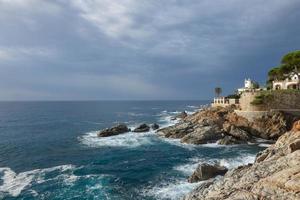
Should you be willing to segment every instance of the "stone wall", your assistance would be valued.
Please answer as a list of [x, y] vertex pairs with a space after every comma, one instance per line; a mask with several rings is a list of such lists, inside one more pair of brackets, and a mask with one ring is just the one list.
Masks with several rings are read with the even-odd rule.
[[281, 90], [277, 91], [272, 91], [268, 98], [264, 99], [263, 103], [259, 105], [252, 105], [251, 103], [255, 98], [256, 96], [266, 92], [268, 91], [259, 92], [261, 91], [255, 92], [245, 92], [241, 95], [240, 102], [240, 107], [242, 111], [268, 111], [273, 109], [274, 110], [299, 110], [300, 108], [300, 92], [298, 91]]
[[240, 101], [240, 109], [243, 111], [265, 111], [266, 109], [264, 105], [256, 106], [258, 105], [252, 105], [251, 102], [256, 98], [254, 97], [260, 94], [260, 92], [255, 91], [257, 92], [252, 91], [254, 92], [245, 92], [241, 94]]

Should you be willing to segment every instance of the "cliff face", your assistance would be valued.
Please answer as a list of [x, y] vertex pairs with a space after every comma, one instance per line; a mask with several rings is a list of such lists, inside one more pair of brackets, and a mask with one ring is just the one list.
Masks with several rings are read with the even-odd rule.
[[246, 119], [237, 115], [234, 111], [235, 107], [227, 107], [225, 108], [220, 107], [210, 108], [197, 112], [194, 114], [186, 117], [180, 122], [173, 126], [158, 130], [158, 134], [165, 137], [174, 138], [180, 138], [182, 143], [201, 144], [218, 141], [221, 144], [226, 144], [245, 143], [252, 140], [256, 137], [267, 139], [277, 139], [291, 127], [291, 122], [295, 121], [294, 117], [278, 112], [273, 112], [263, 117], [250, 122]]
[[236, 169], [230, 171], [222, 178], [213, 182], [205, 182], [183, 199], [188, 200], [216, 200], [223, 199], [238, 200], [245, 199], [249, 200], [266, 199], [291, 200], [300, 199], [300, 132], [297, 128], [293, 131], [287, 132], [278, 139], [276, 143], [265, 150], [258, 155], [254, 164], [252, 165], [242, 166]]

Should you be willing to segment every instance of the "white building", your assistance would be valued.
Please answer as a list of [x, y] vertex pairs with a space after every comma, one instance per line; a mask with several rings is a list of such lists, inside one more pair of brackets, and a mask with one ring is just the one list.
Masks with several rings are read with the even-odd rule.
[[298, 76], [295, 74], [291, 75], [287, 78], [284, 80], [279, 81], [277, 80], [273, 81], [273, 90], [277, 90], [284, 89], [282, 90], [289, 89], [300, 89], [300, 81], [298, 77], [299, 75], [300, 77], [300, 73], [299, 72]]
[[222, 97], [217, 97], [219, 98], [214, 98], [213, 102], [212, 103], [212, 107], [220, 107], [218, 106], [225, 107], [231, 105], [238, 105], [239, 103], [239, 99], [230, 98]]
[[238, 93], [240, 94], [244, 92], [251, 91], [260, 90], [262, 89], [259, 89], [255, 88], [259, 85], [254, 81], [252, 81], [249, 77], [247, 80], [246, 78], [244, 82], [244, 86], [245, 87], [241, 88], [238, 89]]

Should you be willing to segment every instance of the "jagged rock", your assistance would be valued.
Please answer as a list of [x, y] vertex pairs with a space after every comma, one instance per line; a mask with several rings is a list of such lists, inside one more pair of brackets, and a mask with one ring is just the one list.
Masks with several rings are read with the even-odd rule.
[[219, 142], [216, 142], [220, 145], [229, 145], [238, 144], [242, 144], [246, 142], [244, 141], [238, 140], [235, 138], [231, 136], [225, 136], [225, 137], [217, 141]]
[[154, 131], [155, 130], [159, 129], [159, 125], [155, 123], [151, 125], [151, 127]]
[[151, 129], [150, 128], [147, 124], [142, 124], [140, 125], [136, 128], [132, 131], [134, 132], [147, 132]]
[[187, 122], [183, 122], [185, 123], [180, 123], [173, 126], [168, 127], [161, 129], [160, 129], [157, 131], [158, 135], [169, 138], [181, 138], [188, 134], [189, 133], [193, 132], [194, 130], [195, 125], [193, 123]]
[[[235, 107], [233, 106], [229, 106], [225, 108], [215, 107], [207, 108], [187, 116], [181, 121], [174, 125], [157, 131], [158, 134], [165, 137], [182, 139], [180, 142], [196, 144], [201, 144], [209, 142], [215, 142], [220, 139], [224, 138], [224, 140], [221, 140], [220, 143], [227, 144], [235, 144], [235, 139], [240, 141], [236, 143], [246, 143], [248, 141], [252, 141], [254, 137], [257, 137], [271, 140], [275, 140], [285, 132], [286, 132], [288, 128], [292, 126], [290, 122], [295, 121], [295, 116], [291, 116], [277, 111], [271, 112], [267, 115], [263, 117], [255, 119], [252, 123], [245, 118], [237, 115], [234, 111]], [[225, 138], [226, 135], [233, 136], [234, 139]]]
[[202, 127], [199, 127], [194, 130], [194, 131], [189, 133], [183, 137], [182, 137], [181, 141], [182, 143], [197, 144], [203, 144], [212, 142], [216, 142], [218, 140], [222, 138], [221, 130], [220, 130], [218, 126], [206, 126]]
[[171, 120], [182, 119], [186, 118], [188, 115], [184, 110], [183, 112], [182, 112], [174, 117], [171, 118]]
[[285, 119], [288, 117], [284, 113], [275, 111], [276, 112], [271, 112], [267, 115], [260, 118], [254, 119], [253, 124], [252, 122], [251, 128], [252, 134], [265, 139], [276, 139], [286, 132], [287, 132], [290, 125], [288, 124], [290, 124], [289, 120]]
[[296, 121], [293, 125], [292, 131], [300, 131], [300, 120], [298, 121]]
[[269, 147], [258, 155], [254, 164], [240, 167], [227, 172], [224, 177], [215, 181], [207, 187], [198, 187], [184, 198], [184, 200], [213, 200], [217, 199], [236, 200], [247, 199], [251, 200], [262, 199], [278, 199], [291, 200], [300, 199], [300, 152], [299, 147], [300, 135], [300, 131], [296, 132], [290, 131], [281, 136], [276, 143]]
[[290, 144], [289, 147], [289, 152], [291, 153], [295, 151], [300, 149], [300, 139], [297, 139], [297, 140]]
[[188, 182], [192, 183], [201, 181], [209, 179], [214, 177], [218, 175], [224, 175], [228, 170], [227, 168], [216, 164], [214, 165], [212, 165], [204, 163], [199, 165], [198, 166], [194, 173], [189, 177]]
[[229, 135], [234, 136], [234, 137], [239, 139], [240, 140], [247, 141], [251, 139], [251, 136], [245, 131], [240, 128], [237, 127], [233, 125], [230, 128], [230, 129], [228, 133]]
[[107, 137], [117, 135], [128, 132], [129, 131], [131, 130], [129, 129], [128, 128], [125, 124], [120, 124], [116, 126], [113, 126], [115, 127], [105, 129], [97, 133], [98, 137]]

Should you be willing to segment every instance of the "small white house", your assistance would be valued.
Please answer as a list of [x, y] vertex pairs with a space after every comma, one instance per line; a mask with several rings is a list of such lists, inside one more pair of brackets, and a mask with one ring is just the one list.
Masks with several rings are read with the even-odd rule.
[[300, 76], [300, 72], [298, 75], [298, 76], [296, 74], [292, 74], [287, 78], [284, 80], [279, 80], [281, 81], [277, 80], [273, 81], [273, 90], [278, 90], [283, 89], [281, 90], [290, 89], [300, 89], [300, 81], [298, 77], [299, 76]]
[[238, 91], [239, 95], [240, 94], [244, 92], [257, 90], [255, 88], [255, 87], [257, 83], [254, 81], [252, 81], [249, 77], [247, 80], [246, 78], [244, 82], [244, 86], [243, 88], [239, 88]]

